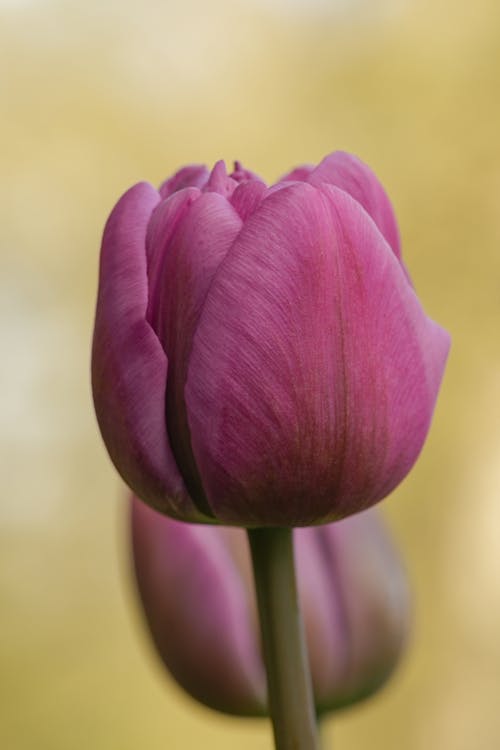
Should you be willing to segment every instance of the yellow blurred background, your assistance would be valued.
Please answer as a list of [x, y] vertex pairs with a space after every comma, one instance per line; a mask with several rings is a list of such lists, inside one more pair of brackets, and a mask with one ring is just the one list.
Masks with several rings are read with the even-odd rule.
[[406, 259], [427, 312], [452, 332], [453, 349], [430, 437], [416, 469], [383, 506], [405, 556], [415, 595], [414, 635], [404, 664], [388, 687], [371, 701], [326, 722], [324, 749], [493, 750], [500, 738], [500, 347], [500, 6], [496, 0], [329, 0], [207, 0], [120, 2], [33, 0], [0, 0], [1, 284], [2, 390], [1, 443], [3, 489], [0, 510], [0, 747], [9, 750], [123, 750], [179, 748], [271, 749], [268, 723], [227, 719], [194, 704], [163, 674], [144, 635], [129, 576], [124, 493], [98, 436], [90, 398], [89, 357], [100, 234], [108, 213], [120, 193], [140, 178], [158, 183], [183, 163], [238, 159], [270, 181], [299, 162], [315, 162], [337, 147], [356, 153], [373, 167], [392, 197], [400, 222]]

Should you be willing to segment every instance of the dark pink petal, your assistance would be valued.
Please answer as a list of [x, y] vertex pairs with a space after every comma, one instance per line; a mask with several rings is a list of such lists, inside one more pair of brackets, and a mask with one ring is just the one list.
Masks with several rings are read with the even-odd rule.
[[194, 187], [202, 189], [207, 182], [210, 174], [207, 168], [203, 165], [191, 165], [181, 169], [168, 179], [163, 182], [159, 190], [162, 199], [165, 199], [177, 191], [189, 187]]
[[169, 360], [169, 371], [167, 387], [167, 423], [173, 452], [190, 493], [199, 508], [208, 513], [204, 491], [199, 479], [197, 468], [192, 456], [189, 431], [187, 424], [184, 400], [184, 389], [193, 336], [206, 295], [215, 273], [241, 228], [242, 223], [237, 213], [224, 197], [216, 192], [206, 192], [190, 205], [179, 223], [166, 249], [159, 302], [156, 315], [158, 322], [156, 328], [162, 341]]
[[[150, 629], [162, 659], [175, 678], [191, 695], [212, 708], [241, 715], [259, 715], [265, 712], [265, 677], [246, 587], [217, 528], [179, 523], [159, 515], [134, 498], [132, 508], [132, 529], [135, 569], [139, 589]], [[242, 534], [241, 543], [247, 544]]]
[[167, 371], [167, 360], [160, 342], [145, 317], [148, 297], [145, 244], [148, 221], [160, 198], [157, 191], [147, 183], [140, 183], [129, 190], [119, 201], [108, 220], [104, 233], [101, 253], [100, 274], [92, 357], [92, 380], [95, 408], [100, 428], [112, 461], [127, 484], [146, 501], [171, 515], [194, 520], [202, 520], [187, 494], [170, 449], [165, 423], [165, 398]]
[[345, 152], [337, 151], [326, 157], [311, 173], [307, 179], [311, 184], [318, 185], [325, 183], [333, 185], [345, 191], [359, 203], [372, 218], [398, 258], [401, 258], [401, 250], [399, 232], [395, 215], [389, 199], [383, 187], [376, 176], [366, 164], [356, 157]]
[[193, 452], [211, 508], [219, 521], [244, 525], [303, 525], [336, 519], [364, 509], [388, 494], [404, 477], [418, 456], [427, 433], [449, 345], [448, 334], [426, 317], [394, 254], [363, 208], [344, 191], [324, 184], [320, 190], [305, 183], [296, 183], [269, 196], [249, 219], [221, 264], [208, 293], [193, 342], [185, 392]]

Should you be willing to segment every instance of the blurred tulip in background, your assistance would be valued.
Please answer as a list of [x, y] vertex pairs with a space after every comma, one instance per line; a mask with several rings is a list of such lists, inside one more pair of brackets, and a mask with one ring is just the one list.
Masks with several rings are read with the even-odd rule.
[[[147, 622], [158, 652], [167, 668], [182, 687], [198, 700], [215, 709], [240, 715], [262, 715], [266, 713], [265, 674], [259, 643], [259, 630], [246, 534], [240, 529], [182, 523], [162, 516], [134, 497], [131, 507], [132, 544], [136, 579]], [[409, 626], [410, 609], [408, 585], [402, 565], [388, 533], [376, 511], [372, 509], [337, 523], [295, 531], [298, 584], [308, 643], [316, 706], [321, 714], [353, 703], [375, 692], [391, 673], [401, 654]]]

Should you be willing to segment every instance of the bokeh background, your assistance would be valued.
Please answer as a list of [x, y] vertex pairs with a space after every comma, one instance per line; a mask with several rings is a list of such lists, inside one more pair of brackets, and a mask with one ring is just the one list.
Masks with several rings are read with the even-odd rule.
[[375, 169], [393, 199], [400, 221], [406, 259], [426, 310], [453, 333], [453, 349], [430, 437], [415, 471], [383, 506], [404, 554], [415, 594], [414, 634], [406, 660], [389, 686], [372, 701], [327, 721], [324, 748], [404, 750], [493, 750], [500, 735], [500, 346], [500, 6], [496, 0], [329, 0], [205, 0], [122, 2], [34, 0], [0, 0], [0, 205], [2, 362], [0, 366], [2, 486], [0, 513], [0, 746], [9, 750], [216, 748], [271, 749], [271, 734], [267, 723], [227, 719], [195, 705], [162, 673], [142, 628], [130, 579], [125, 494], [100, 442], [92, 409], [89, 385], [89, 357], [100, 233], [117, 195], [142, 178], [158, 183], [183, 163], [239, 159], [271, 181], [297, 162], [315, 162], [337, 147], [355, 152]]

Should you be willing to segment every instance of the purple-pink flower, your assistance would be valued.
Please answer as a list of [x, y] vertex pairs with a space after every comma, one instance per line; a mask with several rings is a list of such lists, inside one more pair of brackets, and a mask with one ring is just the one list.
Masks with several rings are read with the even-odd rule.
[[[180, 523], [157, 513], [135, 498], [131, 508], [132, 539], [136, 578], [149, 629], [160, 657], [177, 682], [196, 699], [217, 710], [240, 715], [260, 715], [266, 713], [266, 678], [260, 647], [259, 629], [247, 540], [243, 529]], [[403, 568], [389, 536], [376, 511], [372, 509], [337, 523], [295, 531], [298, 585], [307, 639], [316, 708], [320, 712], [335, 710], [371, 695], [391, 674], [402, 652], [408, 629], [410, 612], [408, 587]]]
[[315, 167], [300, 167], [271, 187], [237, 164], [229, 177], [220, 161], [209, 174], [205, 167], [185, 167], [157, 189], [146, 183], [137, 184], [121, 198], [107, 222], [103, 237], [92, 368], [94, 400], [100, 428], [111, 458], [127, 484], [145, 502], [173, 518], [246, 526], [305, 525], [332, 521], [367, 508], [391, 492], [413, 466], [427, 434], [449, 347], [449, 335], [425, 315], [401, 259], [398, 229], [389, 200], [374, 174], [358, 158], [337, 151]]

